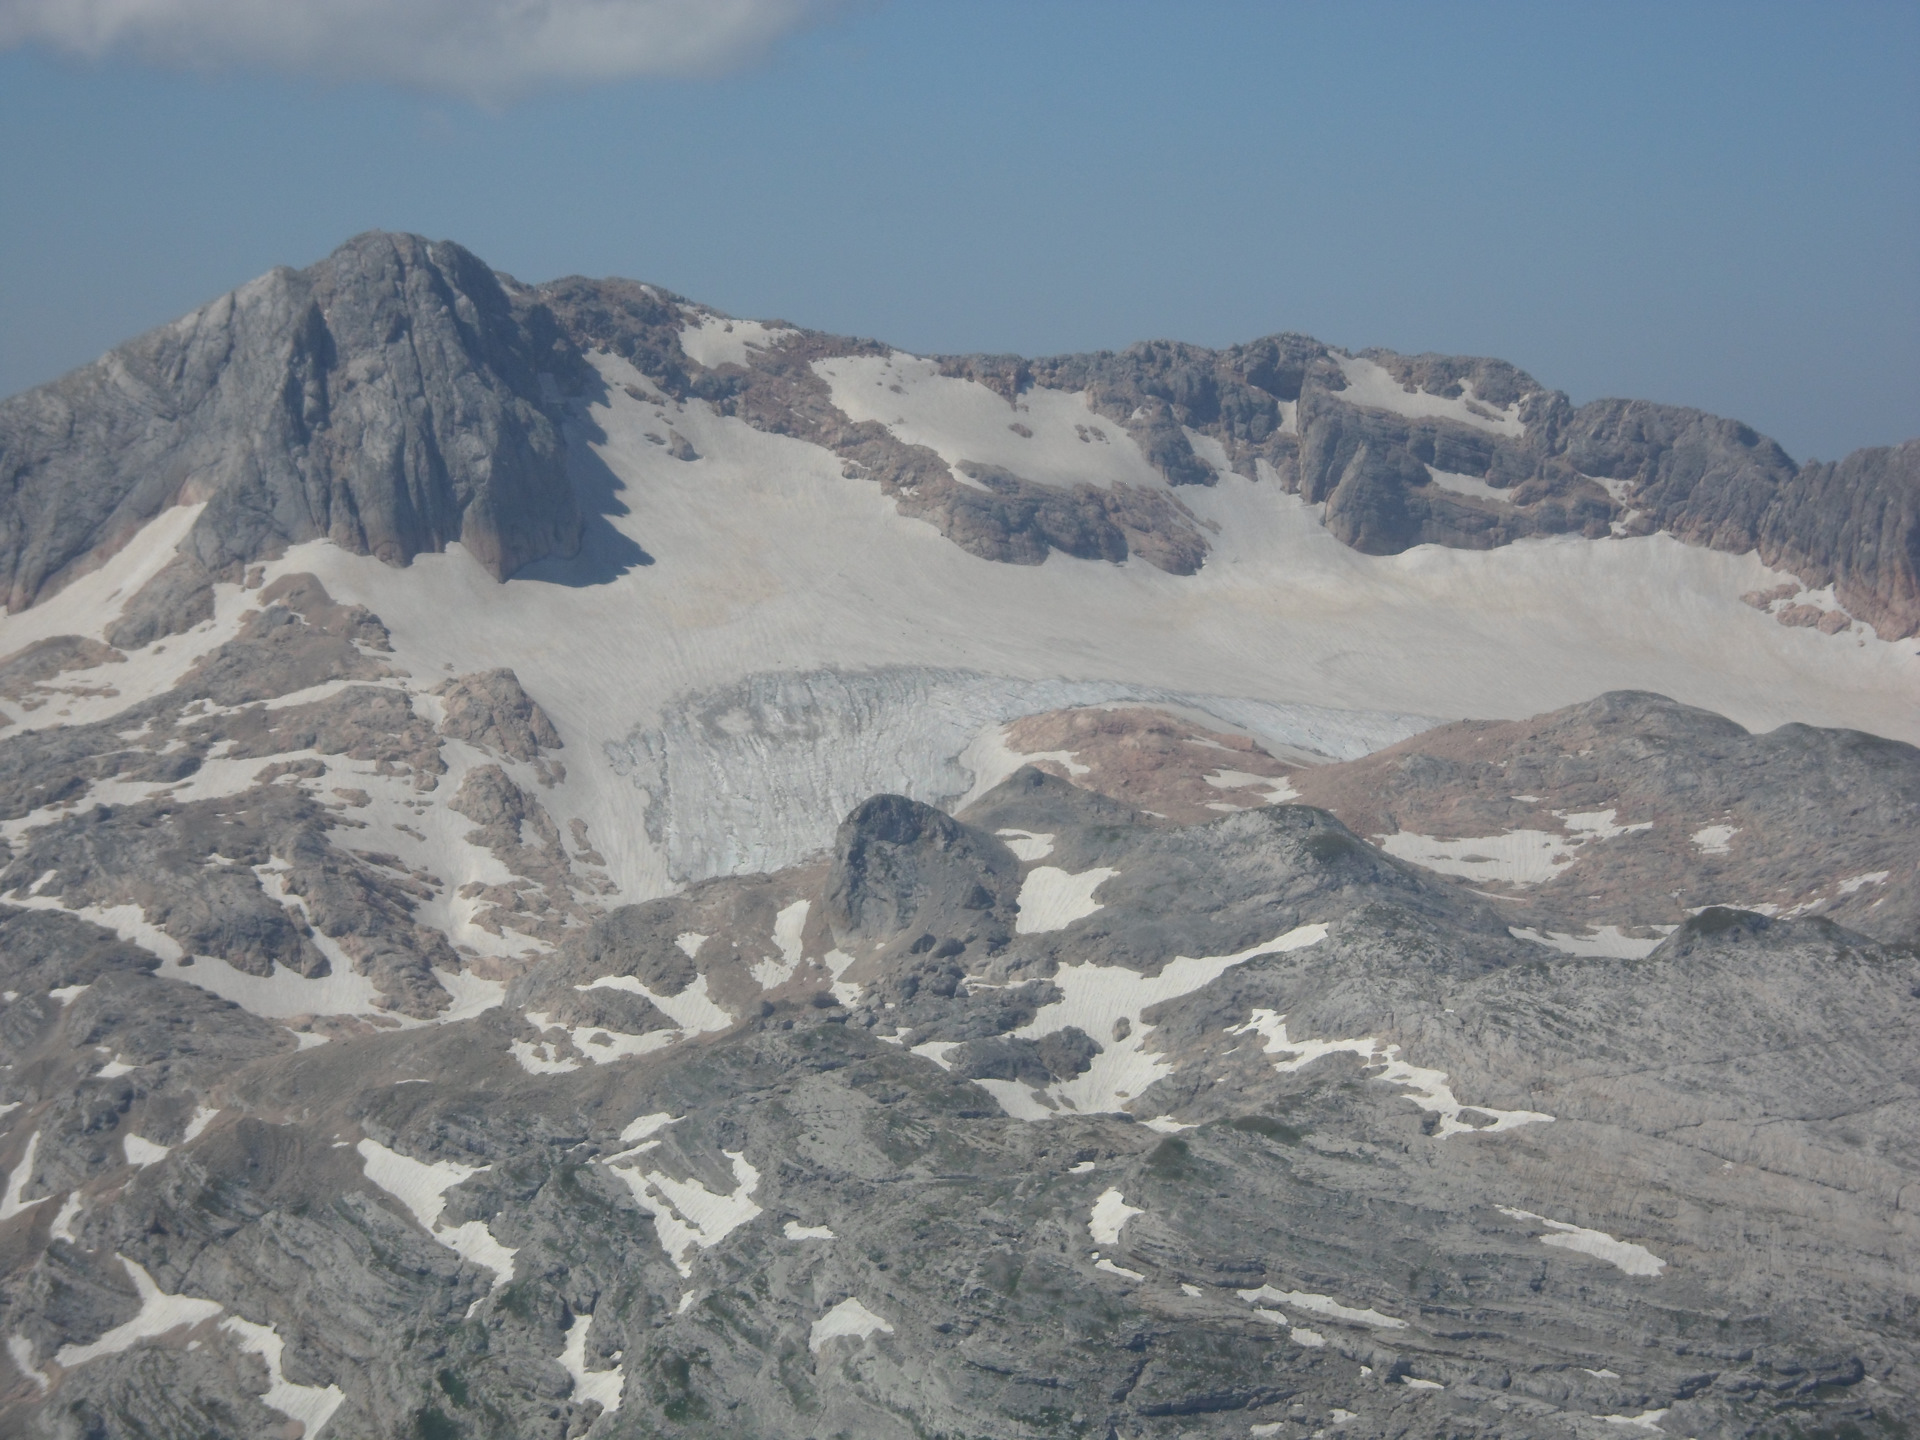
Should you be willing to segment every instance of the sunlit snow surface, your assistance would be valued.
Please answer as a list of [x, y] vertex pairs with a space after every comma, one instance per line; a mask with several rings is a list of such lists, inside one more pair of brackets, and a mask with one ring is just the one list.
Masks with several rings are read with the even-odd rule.
[[361, 1139], [357, 1148], [364, 1161], [367, 1178], [401, 1202], [422, 1227], [439, 1243], [468, 1260], [494, 1272], [494, 1290], [512, 1279], [515, 1250], [497, 1242], [484, 1222], [471, 1221], [455, 1226], [443, 1226], [440, 1219], [446, 1203], [445, 1192], [487, 1167], [471, 1167], [448, 1161], [427, 1163], [410, 1159], [370, 1139]]
[[154, 1338], [180, 1327], [197, 1325], [220, 1314], [223, 1307], [216, 1301], [163, 1293], [142, 1266], [121, 1255], [121, 1262], [135, 1285], [141, 1308], [133, 1319], [111, 1329], [92, 1342], [82, 1345], [63, 1345], [53, 1358], [62, 1367], [69, 1370], [100, 1356], [122, 1352], [140, 1340]]
[[1582, 847], [1595, 840], [1609, 840], [1650, 831], [1652, 822], [1619, 824], [1614, 808], [1594, 812], [1556, 813], [1566, 829], [1560, 833], [1522, 828], [1499, 835], [1456, 839], [1438, 838], [1401, 830], [1379, 841], [1389, 854], [1442, 873], [1524, 887], [1548, 882], [1577, 861]]
[[1668, 1411], [1665, 1407], [1657, 1409], [1649, 1409], [1632, 1416], [1622, 1414], [1594, 1417], [1609, 1424], [1652, 1431], [1659, 1431], [1659, 1421]]
[[[1423, 547], [1389, 558], [1359, 555], [1328, 536], [1313, 509], [1275, 486], [1229, 475], [1181, 494], [1209, 530], [1210, 557], [1194, 577], [1054, 555], [1042, 566], [1002, 566], [965, 553], [815, 446], [759, 432], [696, 401], [680, 407], [633, 399], [621, 385], [645, 383], [620, 361], [599, 358], [610, 385], [589, 416], [598, 436], [579, 470], [589, 488], [602, 461], [621, 484], [618, 513], [596, 521], [581, 560], [542, 562], [501, 586], [457, 547], [397, 569], [319, 541], [292, 548], [267, 575], [314, 571], [338, 599], [371, 607], [393, 631], [395, 666], [417, 677], [511, 666], [566, 738], [567, 780], [542, 796], [561, 826], [583, 819], [624, 899], [647, 899], [685, 879], [781, 866], [825, 846], [847, 808], [883, 790], [935, 801], [965, 795], [973, 777], [958, 758], [984, 732], [1028, 712], [1076, 704], [1178, 696], [1264, 743], [1349, 758], [1403, 737], [1433, 718], [1530, 715], [1616, 688], [1654, 689], [1762, 729], [1792, 719], [1920, 740], [1920, 665], [1910, 647], [1781, 626], [1737, 598], [1780, 581], [1754, 557], [1716, 554], [1667, 539], [1539, 539], [1484, 552]], [[125, 598], [134, 568], [157, 569], [194, 517], [168, 510], [119, 557], [34, 609], [0, 619], [0, 651], [54, 634], [98, 634]], [[252, 598], [221, 586], [214, 623], [110, 668], [121, 698], [4, 711], [19, 725], [99, 718], [168, 683], [229, 633]], [[1113, 427], [1105, 444], [1070, 442], [1107, 456], [1106, 483], [1132, 475], [1131, 441]], [[702, 456], [682, 462], [644, 437], [670, 422]], [[996, 406], [994, 439], [1022, 445], [1004, 401], [983, 390]]]
[[[1258, 1034], [1264, 1039], [1263, 1052], [1284, 1057], [1274, 1063], [1279, 1072], [1296, 1071], [1331, 1053], [1352, 1053], [1377, 1074], [1371, 1077], [1406, 1089], [1406, 1097], [1422, 1109], [1439, 1116], [1436, 1139], [1463, 1133], [1495, 1133], [1527, 1124], [1551, 1122], [1555, 1117], [1541, 1112], [1499, 1109], [1459, 1102], [1450, 1085], [1445, 1071], [1415, 1066], [1401, 1058], [1399, 1045], [1383, 1045], [1374, 1037], [1292, 1040], [1287, 1031], [1286, 1016], [1269, 1009], [1254, 1009], [1246, 1023], [1228, 1030], [1229, 1035]], [[1488, 1123], [1478, 1126], [1461, 1119], [1468, 1112], [1487, 1118]]]
[[1513, 497], [1512, 491], [1497, 488], [1476, 477], [1438, 470], [1431, 466], [1426, 466], [1433, 484], [1446, 491], [1499, 504], [1511, 504]]
[[1384, 1329], [1405, 1329], [1408, 1322], [1399, 1318], [1386, 1315], [1370, 1307], [1360, 1308], [1347, 1306], [1327, 1295], [1296, 1290], [1283, 1292], [1264, 1284], [1256, 1289], [1240, 1290], [1236, 1292], [1242, 1300], [1255, 1305], [1283, 1304], [1310, 1311], [1325, 1318], [1353, 1325]]
[[221, 1322], [221, 1329], [232, 1334], [240, 1350], [260, 1355], [267, 1365], [269, 1385], [261, 1400], [265, 1404], [305, 1426], [302, 1440], [315, 1440], [345, 1396], [337, 1386], [315, 1387], [292, 1384], [283, 1377], [281, 1359], [285, 1344], [274, 1327], [252, 1323], [235, 1316], [230, 1316]]
[[571, 1398], [580, 1403], [597, 1401], [608, 1414], [619, 1409], [624, 1389], [624, 1374], [617, 1364], [610, 1370], [591, 1371], [586, 1368], [585, 1346], [592, 1321], [591, 1315], [575, 1315], [566, 1334], [566, 1343], [557, 1361], [573, 1380]]
[[129, 1164], [142, 1168], [161, 1162], [170, 1152], [170, 1147], [150, 1141], [136, 1135], [128, 1134], [123, 1137], [124, 1153]]
[[893, 1325], [870, 1310], [855, 1297], [842, 1301], [813, 1323], [809, 1338], [809, 1349], [817, 1353], [828, 1341], [841, 1337], [864, 1338], [875, 1333], [893, 1333]]
[[814, 362], [813, 370], [829, 383], [835, 404], [856, 421], [877, 421], [905, 443], [929, 447], [956, 469], [964, 460], [1008, 470], [1026, 480], [1055, 485], [1120, 483], [1162, 489], [1166, 483], [1118, 423], [1095, 412], [1082, 394], [1039, 388], [1023, 390], [1014, 404], [979, 383], [940, 375], [935, 362], [896, 352], [886, 356], [837, 357]]
[[1499, 1212], [1515, 1219], [1530, 1221], [1548, 1228], [1549, 1233], [1538, 1237], [1542, 1244], [1578, 1252], [1609, 1263], [1630, 1275], [1650, 1277], [1659, 1275], [1668, 1263], [1638, 1244], [1621, 1241], [1603, 1232], [1549, 1219], [1532, 1212], [1500, 1205]]
[[51, 1225], [49, 1233], [50, 1240], [61, 1240], [71, 1243], [77, 1243], [77, 1236], [72, 1225], [79, 1216], [85, 1203], [80, 1192], [76, 1191], [69, 1194]]
[[0, 1198], [0, 1221], [8, 1220], [19, 1214], [40, 1204], [48, 1197], [43, 1196], [32, 1200], [22, 1200], [24, 1189], [31, 1181], [36, 1161], [40, 1134], [36, 1130], [29, 1138], [21, 1157], [9, 1174], [4, 1193]]
[[1093, 897], [1101, 884], [1120, 873], [1112, 868], [1099, 867], [1085, 872], [1071, 873], [1055, 867], [1037, 866], [1025, 875], [1017, 903], [1016, 934], [1034, 934], [1061, 930], [1103, 907]]
[[1690, 838], [1703, 855], [1720, 855], [1730, 853], [1732, 837], [1738, 833], [1738, 827], [1723, 825], [1710, 825], [1695, 831]]
[[739, 1152], [724, 1152], [732, 1167], [734, 1186], [732, 1192], [714, 1193], [697, 1179], [678, 1179], [661, 1172], [643, 1170], [631, 1157], [652, 1147], [643, 1145], [636, 1150], [611, 1157], [603, 1163], [628, 1186], [636, 1201], [653, 1216], [655, 1231], [663, 1250], [684, 1278], [691, 1276], [696, 1250], [713, 1247], [733, 1231], [761, 1214], [761, 1207], [751, 1199], [759, 1184], [759, 1171]]
[[1127, 1205], [1121, 1191], [1111, 1187], [1101, 1195], [1092, 1208], [1089, 1220], [1089, 1232], [1095, 1242], [1104, 1245], [1117, 1244], [1122, 1230], [1130, 1218], [1144, 1212], [1143, 1208]]
[[1016, 857], [1029, 863], [1044, 858], [1052, 852], [1055, 836], [1049, 833], [1032, 832], [1016, 829], [1002, 829], [996, 832]]
[[687, 355], [703, 366], [714, 368], [727, 364], [748, 364], [754, 350], [763, 350], [796, 333], [792, 330], [770, 327], [759, 321], [739, 320], [711, 313], [700, 316], [698, 323], [685, 326], [680, 333], [681, 346]]
[[1527, 927], [1508, 927], [1512, 936], [1562, 953], [1589, 958], [1639, 959], [1651, 954], [1674, 927], [1670, 926], [1649, 927], [1660, 932], [1651, 936], [1628, 936], [1617, 925], [1603, 925], [1595, 928], [1585, 936], [1556, 932], [1543, 932]]
[[[1124, 967], [1088, 963], [1059, 966], [1050, 980], [1064, 998], [1043, 1006], [1027, 1024], [1010, 1033], [1016, 1038], [1035, 1039], [1075, 1026], [1103, 1046], [1082, 1074], [1038, 1090], [1016, 1081], [981, 1079], [974, 1082], [990, 1092], [1009, 1115], [1028, 1120], [1045, 1120], [1063, 1113], [1119, 1112], [1156, 1081], [1174, 1072], [1173, 1062], [1145, 1047], [1155, 1028], [1141, 1020], [1143, 1010], [1200, 989], [1231, 968], [1260, 955], [1283, 953], [1320, 943], [1328, 933], [1325, 923], [1299, 926], [1270, 941], [1229, 956], [1176, 957], [1165, 964], [1158, 976], [1149, 977]], [[1127, 1020], [1125, 1037], [1116, 1037], [1117, 1021]]]
[[32, 1342], [25, 1336], [17, 1333], [7, 1337], [7, 1350], [12, 1363], [21, 1374], [33, 1382], [39, 1392], [43, 1394], [51, 1387], [51, 1378], [34, 1364], [34, 1350]]
[[1335, 356], [1347, 383], [1340, 397], [1351, 404], [1385, 410], [1409, 418], [1443, 418], [1515, 439], [1525, 434], [1518, 401], [1503, 410], [1477, 401], [1470, 382], [1463, 382], [1461, 397], [1447, 397], [1423, 391], [1407, 389], [1377, 362], [1361, 357]]

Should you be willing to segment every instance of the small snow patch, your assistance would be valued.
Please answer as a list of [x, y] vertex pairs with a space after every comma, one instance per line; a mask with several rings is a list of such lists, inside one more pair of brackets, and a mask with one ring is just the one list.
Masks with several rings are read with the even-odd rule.
[[638, 1203], [653, 1216], [657, 1238], [663, 1250], [684, 1278], [691, 1275], [694, 1250], [710, 1248], [761, 1213], [761, 1208], [750, 1198], [757, 1188], [760, 1172], [745, 1159], [743, 1152], [723, 1152], [731, 1163], [735, 1184], [733, 1191], [716, 1195], [696, 1179], [683, 1180], [618, 1163], [623, 1156], [606, 1162], [610, 1170], [627, 1185]]
[[1659, 1429], [1659, 1421], [1668, 1411], [1665, 1407], [1658, 1409], [1648, 1409], [1635, 1416], [1613, 1415], [1595, 1417], [1605, 1423], [1654, 1431]]
[[1661, 932], [1649, 937], [1637, 937], [1624, 934], [1619, 925], [1598, 926], [1585, 936], [1539, 931], [1525, 927], [1509, 927], [1509, 933], [1516, 938], [1567, 954], [1589, 958], [1639, 959], [1651, 954], [1674, 927], [1668, 926], [1651, 927]]
[[267, 1391], [259, 1397], [264, 1404], [303, 1425], [303, 1440], [315, 1440], [345, 1397], [337, 1386], [316, 1387], [296, 1385], [286, 1381], [282, 1372], [283, 1340], [273, 1326], [256, 1324], [230, 1315], [219, 1328], [233, 1335], [241, 1351], [260, 1355], [267, 1366], [269, 1383]]
[[1269, 804], [1275, 804], [1298, 798], [1298, 793], [1290, 781], [1283, 777], [1264, 776], [1238, 770], [1220, 769], [1203, 776], [1206, 783], [1213, 788], [1225, 790], [1249, 788], [1264, 788], [1260, 799]]
[[751, 972], [763, 989], [772, 989], [790, 979], [802, 958], [802, 935], [810, 906], [809, 900], [800, 899], [778, 911], [773, 930], [773, 939], [781, 957], [780, 961], [764, 960], [754, 965]]
[[875, 1314], [855, 1298], [848, 1298], [832, 1308], [812, 1324], [808, 1346], [815, 1354], [830, 1340], [845, 1337], [863, 1339], [875, 1333], [893, 1333], [894, 1327], [885, 1319]]
[[1055, 836], [1050, 833], [1041, 833], [1015, 829], [1000, 829], [995, 833], [1007, 843], [1008, 848], [1022, 861], [1030, 862], [1042, 859], [1053, 851]]
[[1347, 387], [1337, 395], [1348, 404], [1383, 410], [1410, 418], [1439, 418], [1515, 439], [1525, 434], [1525, 423], [1520, 419], [1521, 402], [1517, 401], [1500, 410], [1478, 399], [1470, 382], [1462, 382], [1462, 395], [1451, 397], [1406, 388], [1385, 367], [1370, 359], [1335, 355], [1335, 359], [1343, 373]]
[[1543, 1244], [1575, 1251], [1610, 1263], [1631, 1276], [1658, 1276], [1668, 1263], [1640, 1245], [1621, 1241], [1605, 1233], [1546, 1218], [1535, 1213], [1500, 1205], [1500, 1212], [1512, 1218], [1530, 1221], [1547, 1226], [1552, 1233], [1538, 1237]]
[[133, 1319], [110, 1330], [88, 1345], [63, 1345], [53, 1358], [63, 1369], [72, 1369], [100, 1356], [119, 1353], [143, 1339], [156, 1338], [178, 1328], [197, 1325], [220, 1314], [223, 1308], [217, 1301], [163, 1293], [142, 1266], [123, 1256], [118, 1257], [134, 1283], [142, 1307]]
[[1427, 470], [1433, 484], [1444, 491], [1503, 505], [1512, 505], [1513, 493], [1511, 489], [1498, 489], [1487, 483], [1484, 479], [1459, 473], [1438, 470], [1429, 465]]
[[830, 1228], [825, 1226], [804, 1226], [790, 1219], [785, 1224], [783, 1231], [785, 1238], [791, 1241], [797, 1241], [814, 1239], [825, 1240], [837, 1239], [836, 1233]]
[[1731, 838], [1739, 832], [1739, 828], [1726, 825], [1711, 825], [1694, 832], [1690, 838], [1695, 847], [1704, 855], [1723, 855], [1729, 853]]
[[[1401, 1059], [1398, 1045], [1381, 1046], [1376, 1038], [1292, 1041], [1288, 1036], [1285, 1016], [1268, 1009], [1254, 1009], [1247, 1024], [1227, 1029], [1230, 1035], [1257, 1033], [1265, 1039], [1264, 1053], [1286, 1056], [1273, 1067], [1280, 1072], [1296, 1071], [1331, 1053], [1355, 1053], [1368, 1068], [1380, 1070], [1373, 1078], [1408, 1089], [1407, 1098], [1422, 1109], [1440, 1116], [1436, 1139], [1460, 1133], [1493, 1133], [1531, 1123], [1550, 1123], [1555, 1117], [1540, 1112], [1501, 1110], [1486, 1106], [1461, 1104], [1450, 1087], [1447, 1072], [1412, 1065]], [[1460, 1119], [1467, 1112], [1488, 1117], [1490, 1124], [1476, 1126]]]
[[948, 1053], [964, 1042], [939, 1041], [930, 1041], [912, 1047], [910, 1052], [930, 1060], [944, 1070], [952, 1070], [952, 1064], [946, 1057]]
[[1023, 882], [1017, 903], [1016, 933], [1035, 934], [1061, 930], [1102, 908], [1092, 897], [1102, 884], [1120, 873], [1112, 868], [1098, 867], [1075, 874], [1052, 866], [1040, 866], [1029, 872]]
[[761, 322], [734, 319], [708, 312], [680, 331], [681, 348], [694, 362], [711, 369], [727, 364], [746, 366], [750, 363], [753, 351], [766, 349], [797, 333], [793, 329], [770, 327]]
[[624, 1375], [619, 1366], [603, 1371], [589, 1371], [586, 1367], [585, 1346], [591, 1324], [591, 1315], [575, 1315], [566, 1334], [566, 1344], [557, 1360], [573, 1381], [571, 1396], [577, 1403], [598, 1402], [606, 1414], [619, 1410], [624, 1388]]
[[619, 1138], [622, 1144], [635, 1145], [684, 1118], [672, 1116], [666, 1112], [657, 1112], [636, 1118], [623, 1129]]
[[1236, 1291], [1239, 1297], [1250, 1304], [1285, 1304], [1349, 1324], [1388, 1329], [1407, 1329], [1408, 1321], [1386, 1315], [1371, 1308], [1359, 1309], [1346, 1306], [1326, 1295], [1297, 1291], [1281, 1292], [1270, 1285], [1264, 1284], [1256, 1289]]
[[1565, 828], [1563, 834], [1525, 828], [1491, 836], [1447, 839], [1406, 831], [1375, 839], [1388, 854], [1438, 872], [1485, 882], [1500, 882], [1516, 886], [1530, 886], [1549, 882], [1578, 860], [1580, 848], [1592, 841], [1613, 839], [1650, 830], [1653, 822], [1618, 825], [1614, 808], [1588, 812], [1554, 812]]
[[473, 1220], [457, 1226], [441, 1227], [440, 1220], [446, 1204], [445, 1192], [489, 1167], [471, 1167], [448, 1161], [425, 1163], [401, 1155], [369, 1139], [362, 1139], [357, 1145], [368, 1179], [401, 1202], [434, 1240], [472, 1262], [494, 1272], [493, 1290], [512, 1279], [515, 1249], [497, 1243], [485, 1223]]
[[72, 1223], [78, 1218], [84, 1203], [80, 1193], [76, 1191], [69, 1194], [55, 1218], [49, 1232], [49, 1240], [62, 1240], [72, 1244], [78, 1244]]
[[50, 1388], [50, 1379], [44, 1372], [34, 1367], [33, 1343], [23, 1335], [15, 1334], [8, 1337], [7, 1344], [8, 1353], [16, 1369], [24, 1376], [34, 1382], [38, 1390], [43, 1394]]
[[735, 1018], [713, 1001], [708, 991], [708, 977], [702, 973], [680, 992], [670, 996], [658, 994], [632, 976], [602, 976], [585, 985], [575, 985], [575, 990], [612, 989], [643, 996], [665, 1014], [688, 1035], [717, 1032], [731, 1028]]
[[1095, 1242], [1104, 1245], [1117, 1244], [1122, 1230], [1131, 1217], [1145, 1212], [1142, 1208], [1126, 1205], [1121, 1191], [1112, 1187], [1101, 1195], [1091, 1209], [1088, 1229]]
[[0, 1221], [8, 1220], [44, 1202], [48, 1197], [40, 1197], [30, 1201], [23, 1201], [21, 1197], [25, 1186], [31, 1181], [40, 1136], [37, 1130], [29, 1138], [21, 1159], [10, 1173], [4, 1193], [0, 1198]]
[[128, 1163], [137, 1167], [144, 1168], [160, 1162], [170, 1153], [171, 1147], [146, 1140], [141, 1137], [129, 1134], [123, 1140], [125, 1154]]
[[1145, 1045], [1155, 1029], [1141, 1019], [1144, 1009], [1197, 991], [1234, 966], [1263, 955], [1289, 952], [1322, 942], [1329, 932], [1324, 922], [1298, 926], [1268, 942], [1228, 956], [1175, 957], [1153, 978], [1123, 967], [1088, 963], [1059, 966], [1051, 980], [1064, 997], [1041, 1008], [1030, 1022], [1012, 1033], [1016, 1039], [1038, 1039], [1073, 1026], [1094, 1037], [1124, 1036], [1106, 1040], [1085, 1073], [1037, 1091], [1019, 1081], [981, 1080], [975, 1082], [992, 1094], [1008, 1114], [1024, 1120], [1046, 1120], [1062, 1113], [1112, 1113], [1175, 1069], [1162, 1054], [1146, 1052]]

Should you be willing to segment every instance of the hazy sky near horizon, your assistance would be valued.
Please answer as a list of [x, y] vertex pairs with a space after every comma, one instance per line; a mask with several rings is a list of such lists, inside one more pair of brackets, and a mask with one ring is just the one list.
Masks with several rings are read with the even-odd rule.
[[454, 239], [523, 280], [616, 273], [659, 283], [730, 312], [882, 338], [912, 351], [1058, 353], [1167, 337], [1214, 345], [1295, 329], [1337, 345], [1498, 355], [1580, 400], [1622, 394], [1696, 406], [1749, 421], [1802, 459], [1920, 436], [1920, 9], [1911, 3], [1304, 4], [1112, 0], [551, 0], [552, 34], [452, 32], [461, 5], [523, 11], [500, 0], [337, 0], [353, 27], [328, 34], [316, 0], [154, 0], [142, 34], [92, 34], [75, 17], [105, 13], [74, 0], [0, 0], [0, 395], [41, 383], [273, 266], [310, 264], [352, 233], [379, 226]]

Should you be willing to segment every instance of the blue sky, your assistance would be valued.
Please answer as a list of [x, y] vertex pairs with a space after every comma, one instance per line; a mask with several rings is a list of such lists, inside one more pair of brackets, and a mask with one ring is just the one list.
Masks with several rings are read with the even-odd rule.
[[[455, 239], [528, 281], [574, 272], [646, 278], [738, 314], [775, 317], [927, 351], [1063, 352], [1163, 336], [1217, 345], [1289, 328], [1341, 345], [1500, 355], [1580, 400], [1624, 394], [1698, 406], [1754, 423], [1802, 459], [1920, 436], [1920, 5], [1902, 4], [1291, 4], [858, 0], [792, 28], [778, 19], [733, 69], [552, 85], [481, 105], [448, 94], [444, 80], [356, 79], [356, 59], [166, 68], [127, 48], [80, 60], [28, 42], [0, 55], [0, 393], [27, 388], [278, 263], [307, 264], [356, 231], [381, 226]], [[54, 12], [65, 0], [0, 0], [0, 41], [12, 8]]]

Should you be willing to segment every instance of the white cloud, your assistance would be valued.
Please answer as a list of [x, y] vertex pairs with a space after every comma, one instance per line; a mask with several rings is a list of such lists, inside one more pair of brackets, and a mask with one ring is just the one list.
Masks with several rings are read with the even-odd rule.
[[88, 58], [122, 54], [165, 65], [197, 69], [264, 68], [342, 81], [375, 80], [488, 101], [505, 99], [542, 86], [616, 80], [639, 76], [711, 73], [752, 60], [775, 40], [831, 9], [831, 0], [0, 0], [0, 50], [38, 43]]

